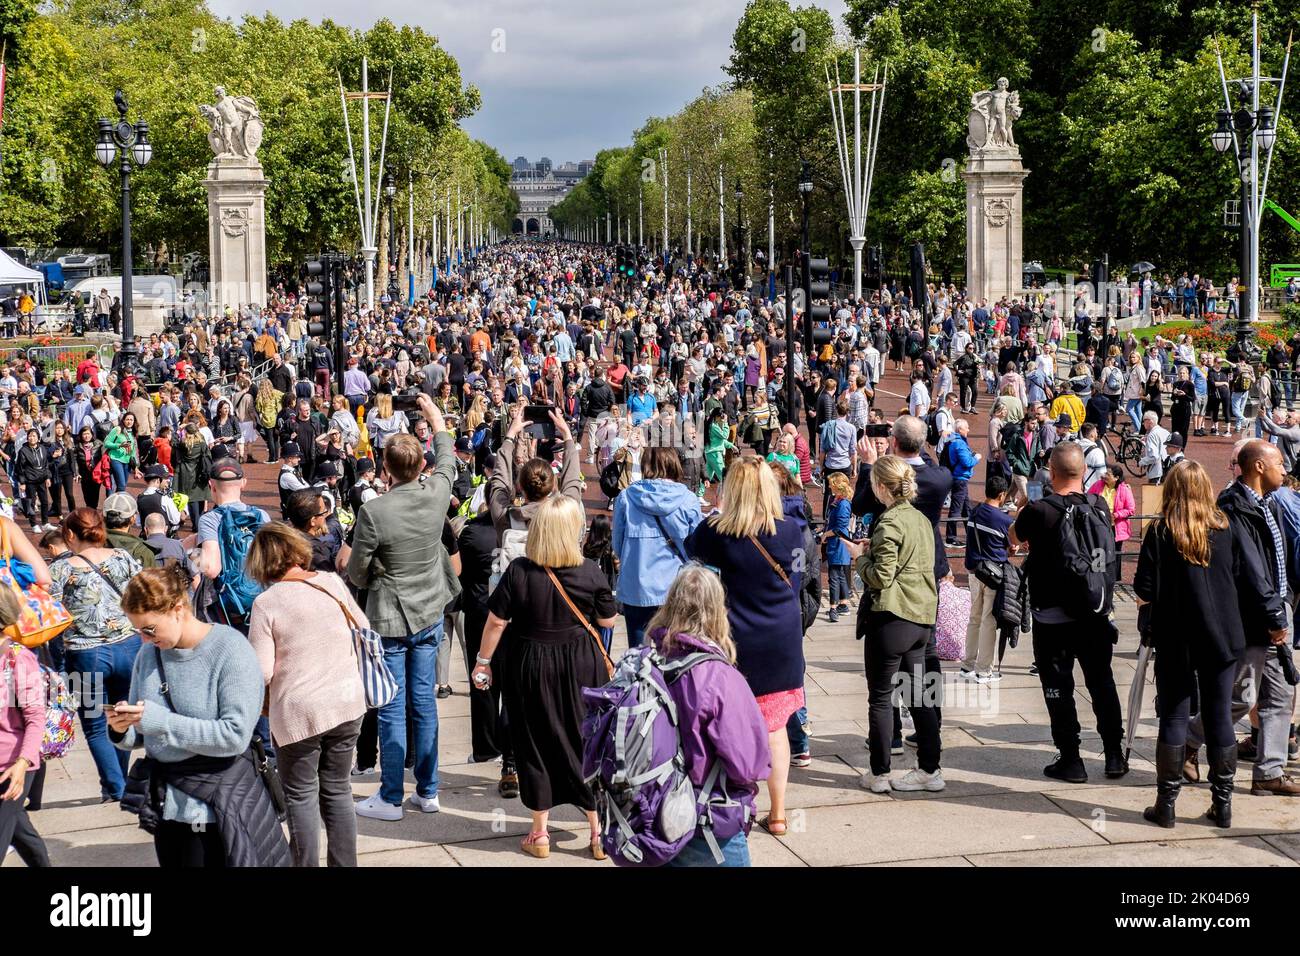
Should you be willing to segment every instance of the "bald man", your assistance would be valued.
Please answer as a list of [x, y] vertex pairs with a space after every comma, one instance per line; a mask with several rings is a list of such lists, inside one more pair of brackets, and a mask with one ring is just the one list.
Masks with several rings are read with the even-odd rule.
[[[1086, 468], [1083, 449], [1075, 442], [1056, 444], [1049, 458], [1051, 494], [1022, 508], [1010, 532], [1010, 541], [1030, 549], [1024, 568], [1028, 576], [1033, 617], [1033, 651], [1059, 757], [1044, 769], [1045, 776], [1071, 783], [1087, 783], [1087, 774], [1080, 752], [1080, 729], [1074, 697], [1075, 687], [1073, 671], [1076, 658], [1083, 672], [1105, 752], [1105, 776], [1115, 780], [1129, 772], [1123, 749], [1123, 730], [1119, 699], [1111, 667], [1112, 649], [1117, 633], [1108, 616], [1117, 567], [1110, 510], [1102, 497], [1084, 494], [1082, 482]], [[1080, 549], [1092, 549], [1094, 571], [1100, 571], [1104, 593], [1099, 612], [1084, 590], [1096, 583], [1091, 572], [1087, 581], [1068, 569], [1062, 547], [1062, 523], [1068, 516], [1077, 530], [1073, 538]]]

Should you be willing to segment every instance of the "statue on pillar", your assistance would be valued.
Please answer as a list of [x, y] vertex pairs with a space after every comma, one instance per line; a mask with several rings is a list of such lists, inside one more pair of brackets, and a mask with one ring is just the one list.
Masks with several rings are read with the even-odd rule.
[[262, 140], [263, 126], [258, 109], [253, 99], [248, 96], [229, 96], [221, 85], [215, 88], [217, 102], [212, 105], [200, 105], [199, 112], [210, 124], [208, 143], [217, 158], [229, 157], [253, 160]]
[[1018, 92], [1009, 90], [1008, 80], [1004, 77], [997, 79], [994, 88], [975, 92], [972, 96], [970, 111], [968, 115], [968, 133], [967, 144], [973, 150], [1019, 150], [1012, 133], [1012, 125], [1022, 114]]

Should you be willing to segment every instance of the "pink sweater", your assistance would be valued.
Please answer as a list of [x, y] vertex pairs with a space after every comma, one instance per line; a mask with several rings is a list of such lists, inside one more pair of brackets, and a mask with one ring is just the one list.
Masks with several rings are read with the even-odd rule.
[[36, 656], [29, 650], [7, 639], [0, 638], [0, 693], [4, 694], [0, 702], [0, 771], [7, 770], [20, 756], [27, 759], [31, 771], [40, 766], [40, 750], [46, 723], [45, 690]]
[[[270, 689], [269, 721], [272, 735], [276, 744], [292, 744], [361, 717], [365, 711], [364, 692], [347, 620], [334, 600], [301, 581], [282, 581], [271, 586], [253, 601], [249, 638]], [[359, 626], [368, 627], [368, 621], [337, 574], [319, 572], [310, 581], [344, 601]]]

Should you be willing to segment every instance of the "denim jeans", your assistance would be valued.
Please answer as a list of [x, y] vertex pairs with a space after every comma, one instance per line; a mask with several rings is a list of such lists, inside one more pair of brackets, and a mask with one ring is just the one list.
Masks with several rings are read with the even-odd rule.
[[847, 603], [850, 595], [850, 590], [848, 577], [849, 565], [829, 564], [829, 596], [831, 607], [834, 608], [843, 603]]
[[78, 711], [84, 739], [98, 770], [102, 797], [121, 799], [130, 754], [115, 747], [108, 738], [104, 705], [126, 700], [129, 694], [133, 664], [142, 642], [137, 634], [126, 640], [85, 650], [67, 650], [66, 657], [69, 673], [76, 674], [80, 690], [80, 706]]
[[1135, 429], [1141, 430], [1142, 410], [1142, 399], [1128, 399], [1126, 407], [1126, 411], [1132, 422]]
[[436, 657], [443, 630], [443, 621], [440, 617], [433, 625], [408, 637], [383, 637], [384, 657], [398, 685], [398, 692], [393, 701], [379, 710], [381, 778], [380, 796], [385, 802], [400, 806], [403, 799], [406, 756], [406, 712], [408, 692], [413, 710], [414, 769], [418, 796], [429, 798], [438, 794], [438, 717], [435, 694]]
[[628, 648], [640, 647], [644, 643], [646, 630], [650, 621], [659, 610], [659, 606], [640, 606], [623, 604], [623, 612], [626, 625]]
[[667, 867], [751, 867], [746, 834], [743, 831], [718, 844], [723, 856], [723, 863], [717, 863], [704, 836], [698, 832], [675, 857], [668, 861]]
[[127, 463], [120, 462], [110, 457], [110, 465], [112, 481], [112, 488], [114, 493], [125, 491], [129, 480], [129, 475]]
[[807, 730], [808, 723], [807, 710], [806, 706], [800, 708], [788, 719], [786, 727], [788, 739], [792, 754], [796, 755], [809, 752], [810, 746], [810, 740]]
[[1232, 425], [1240, 430], [1244, 425], [1244, 419], [1245, 407], [1248, 393], [1233, 391], [1231, 397]]

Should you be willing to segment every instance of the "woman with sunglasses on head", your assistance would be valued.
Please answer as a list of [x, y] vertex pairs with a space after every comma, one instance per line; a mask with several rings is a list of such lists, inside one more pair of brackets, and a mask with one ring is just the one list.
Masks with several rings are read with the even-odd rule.
[[135, 660], [128, 693], [108, 710], [112, 741], [124, 755], [141, 746], [152, 761], [150, 775], [163, 783], [161, 805], [153, 805], [153, 785], [145, 787], [152, 814], [156, 814], [155, 847], [160, 867], [286, 866], [289, 862], [288, 849], [267, 790], [250, 758], [249, 745], [262, 706], [265, 686], [259, 661], [248, 639], [231, 627], [199, 621], [191, 611], [188, 576], [176, 566], [148, 569], [132, 577], [120, 604], [145, 643]]

